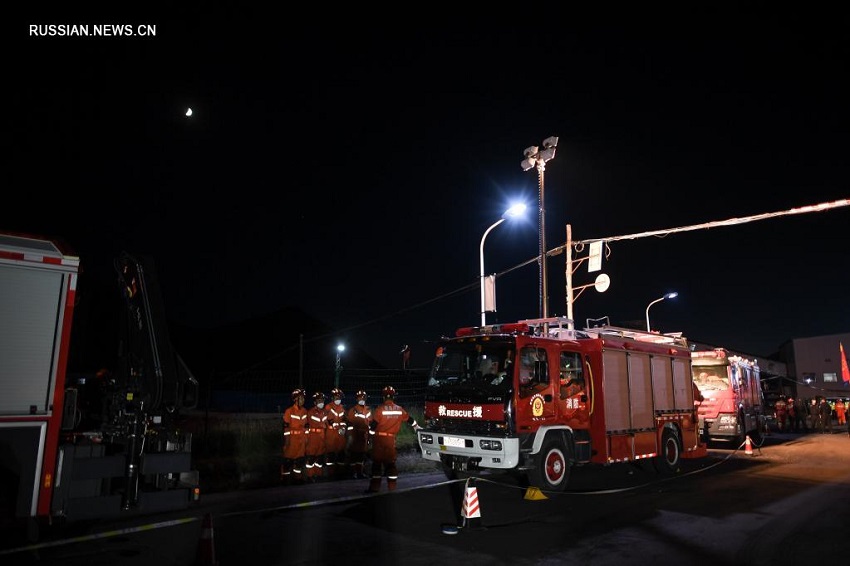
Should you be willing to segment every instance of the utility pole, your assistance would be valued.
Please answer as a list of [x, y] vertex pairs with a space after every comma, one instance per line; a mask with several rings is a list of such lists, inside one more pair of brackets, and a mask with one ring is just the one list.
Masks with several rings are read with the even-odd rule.
[[566, 262], [565, 278], [566, 282], [566, 314], [568, 321], [568, 329], [574, 330], [575, 326], [573, 316], [573, 289], [572, 276], [573, 272], [572, 261], [572, 247], [571, 224], [566, 224], [566, 242], [565, 246]]

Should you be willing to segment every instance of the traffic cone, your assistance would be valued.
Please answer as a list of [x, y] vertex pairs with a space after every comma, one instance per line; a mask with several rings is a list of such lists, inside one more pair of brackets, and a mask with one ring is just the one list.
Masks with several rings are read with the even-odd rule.
[[198, 566], [217, 566], [218, 564], [215, 558], [214, 535], [213, 528], [212, 515], [208, 512], [204, 518], [202, 525], [195, 565]]
[[747, 434], [745, 442], [745, 454], [748, 455], [754, 455], [753, 451], [751, 438]]
[[471, 478], [468, 478], [465, 488], [465, 493], [462, 505], [461, 514], [463, 521], [463, 527], [472, 528], [480, 526], [481, 516], [481, 510], [476, 487], [470, 486]]
[[532, 500], [532, 501], [549, 499], [538, 487], [530, 486], [532, 487], [527, 488], [524, 498], [526, 500]]

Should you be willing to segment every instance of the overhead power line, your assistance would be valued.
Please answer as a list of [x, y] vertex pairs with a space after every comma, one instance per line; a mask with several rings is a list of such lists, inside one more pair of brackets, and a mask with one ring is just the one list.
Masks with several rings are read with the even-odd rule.
[[[675, 233], [737, 225], [778, 217], [824, 211], [850, 205], [850, 199], [842, 199], [836, 201], [794, 208], [783, 211], [765, 213], [743, 217], [709, 222], [687, 226], [625, 235], [574, 241], [573, 244], [585, 244], [602, 240], [608, 242], [654, 236], [664, 236]], [[564, 251], [566, 244], [548, 253], [555, 256], [554, 252]]]
[[[715, 228], [725, 226], [732, 226], [762, 220], [785, 216], [824, 211], [845, 206], [850, 206], [850, 199], [841, 199], [836, 201], [794, 208], [782, 211], [765, 213], [737, 218], [707, 222], [693, 225], [641, 232], [632, 234], [593, 238], [581, 240], [573, 240], [571, 245], [578, 246], [600, 241], [608, 242], [635, 239], [652, 236], [661, 237], [676, 233]], [[539, 261], [539, 257], [535, 256], [527, 260], [504, 270], [495, 275], [498, 277]], [[568, 245], [565, 243], [546, 252], [547, 257], [562, 254]]]

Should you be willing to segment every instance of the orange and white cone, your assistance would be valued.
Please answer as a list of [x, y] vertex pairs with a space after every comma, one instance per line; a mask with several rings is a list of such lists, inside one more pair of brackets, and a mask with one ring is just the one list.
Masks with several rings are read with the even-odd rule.
[[[476, 486], [470, 486], [472, 478], [469, 478], [465, 486], [465, 493], [462, 505], [461, 514], [463, 521], [463, 526], [472, 528], [478, 526], [481, 520], [481, 509]], [[475, 524], [472, 520], [476, 520]]]
[[754, 455], [753, 450], [751, 438], [747, 434], [745, 442], [745, 454], [748, 455]]
[[217, 566], [218, 564], [215, 558], [214, 536], [212, 518], [211, 514], [207, 513], [204, 518], [202, 525], [195, 565], [198, 566]]

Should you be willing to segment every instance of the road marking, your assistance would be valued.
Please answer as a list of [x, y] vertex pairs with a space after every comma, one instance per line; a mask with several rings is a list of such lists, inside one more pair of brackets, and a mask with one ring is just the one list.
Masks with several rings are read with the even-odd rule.
[[184, 524], [200, 520], [198, 517], [191, 517], [149, 524], [133, 527], [94, 534], [42, 543], [10, 549], [0, 550], [0, 555], [5, 555], [20, 552], [83, 542], [100, 539], [108, 538], [124, 534], [147, 531]]

